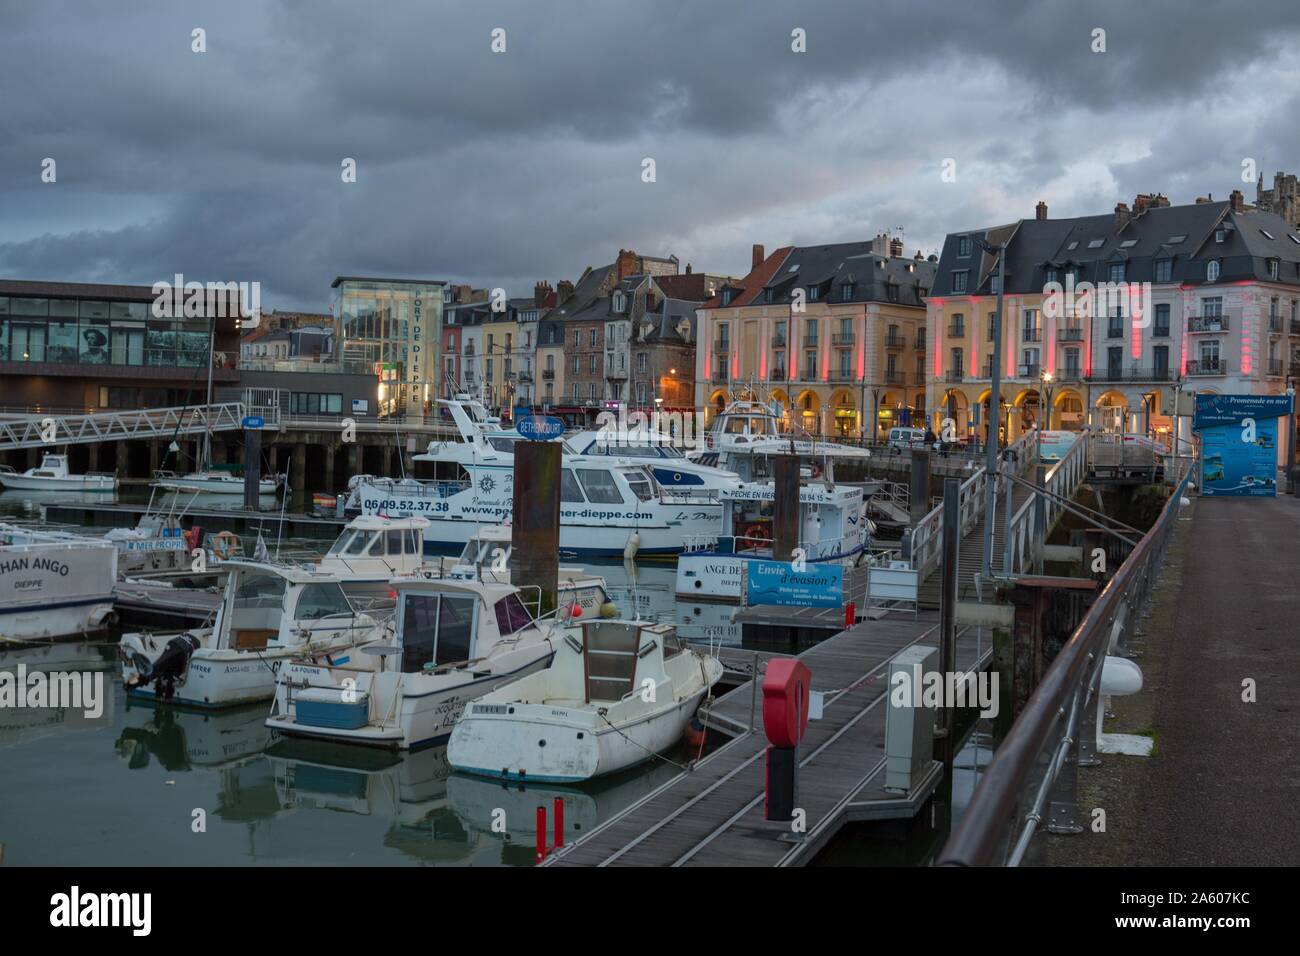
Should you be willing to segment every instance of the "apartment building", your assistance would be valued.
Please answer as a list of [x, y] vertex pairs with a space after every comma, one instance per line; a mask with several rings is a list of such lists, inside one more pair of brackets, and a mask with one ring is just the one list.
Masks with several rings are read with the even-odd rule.
[[781, 403], [789, 422], [817, 434], [880, 439], [894, 425], [925, 421], [927, 351], [925, 297], [929, 294], [937, 264], [934, 257], [903, 257], [902, 240], [882, 234], [869, 241], [781, 248], [766, 256], [762, 245], [753, 246], [751, 272], [741, 281], [725, 284], [714, 298], [698, 309], [698, 345], [695, 366], [696, 404], [708, 419], [737, 396]]
[[1288, 365], [1300, 340], [1300, 234], [1275, 214], [1247, 209], [1239, 191], [1228, 200], [1173, 206], [1162, 195], [1138, 195], [1132, 208], [1121, 201], [1111, 214], [1052, 220], [1040, 201], [1034, 218], [947, 236], [927, 309], [928, 334], [934, 343], [928, 397], [933, 428], [952, 418], [959, 434], [986, 439], [989, 431], [994, 318], [998, 292], [997, 257], [977, 242], [1006, 246], [1005, 317], [1002, 380], [996, 415], [1000, 432], [1011, 440], [1035, 424], [1072, 430], [1089, 425], [1114, 432], [1168, 433], [1175, 392], [1181, 391], [1268, 394], [1284, 391]]

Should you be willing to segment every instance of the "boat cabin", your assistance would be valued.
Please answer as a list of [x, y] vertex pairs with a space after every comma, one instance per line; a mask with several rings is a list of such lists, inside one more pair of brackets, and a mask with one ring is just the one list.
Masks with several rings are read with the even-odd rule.
[[490, 655], [500, 645], [517, 643], [526, 632], [536, 630], [533, 616], [525, 605], [518, 588], [505, 584], [419, 577], [398, 583], [397, 633], [395, 643], [402, 673], [436, 673], [463, 668]]
[[[584, 703], [618, 703], [651, 681], [656, 688], [665, 680], [665, 662], [683, 651], [683, 647], [674, 628], [668, 624], [651, 624], [647, 622], [610, 620], [585, 623], [582, 628], [583, 688]], [[569, 636], [566, 643], [577, 640]]]
[[[800, 487], [799, 544], [809, 560], [819, 560], [838, 555], [848, 555], [863, 548], [865, 523], [863, 490], [853, 486], [827, 486], [815, 483]], [[723, 491], [720, 496], [722, 507], [722, 535], [703, 536], [688, 542], [688, 552], [706, 550], [721, 554], [750, 554], [757, 556], [771, 554], [774, 537], [775, 492], [772, 483], [750, 483], [735, 491]]]
[[361, 515], [349, 522], [321, 561], [321, 568], [337, 568], [355, 573], [376, 572], [406, 573], [415, 569], [423, 562], [423, 530], [428, 527], [428, 520], [417, 516], [405, 517], [388, 517], [376, 515]]
[[355, 609], [345, 593], [337, 576], [303, 568], [235, 559], [223, 563], [230, 571], [215, 623], [216, 647], [240, 650], [304, 644], [316, 638], [338, 638], [344, 630], [362, 631], [374, 625], [375, 619]]

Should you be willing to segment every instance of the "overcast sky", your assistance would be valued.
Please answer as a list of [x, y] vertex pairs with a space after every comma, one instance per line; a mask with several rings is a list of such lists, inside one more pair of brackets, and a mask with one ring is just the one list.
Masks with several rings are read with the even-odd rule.
[[[1165, 192], [1176, 204], [1242, 187], [1242, 160], [1299, 173], [1300, 5], [1293, 0], [926, 2], [727, 0], [471, 0], [268, 0], [79, 2], [0, 0], [0, 277], [151, 284], [181, 271], [189, 280], [261, 281], [263, 308], [327, 309], [330, 281], [339, 274], [451, 279], [528, 295], [535, 280], [577, 279], [585, 267], [611, 262], [620, 246], [693, 263], [696, 270], [744, 275], [753, 242], [776, 246], [855, 240], [903, 227], [908, 254], [935, 251], [945, 233], [1030, 216], [1041, 197], [1054, 217], [1103, 212], [1143, 191]], [[356, 159], [357, 182], [341, 182], [343, 159]], [[56, 160], [56, 183], [40, 181], [46, 157]], [[192, 52], [194, 28], [206, 30], [206, 53]], [[806, 30], [806, 53], [791, 51], [794, 29]], [[655, 159], [656, 182], [641, 181], [645, 157]], [[495, 28], [505, 30], [505, 53], [490, 49]], [[1105, 52], [1093, 52], [1095, 29], [1105, 29]], [[944, 160], [955, 160], [955, 182], [943, 181]]]

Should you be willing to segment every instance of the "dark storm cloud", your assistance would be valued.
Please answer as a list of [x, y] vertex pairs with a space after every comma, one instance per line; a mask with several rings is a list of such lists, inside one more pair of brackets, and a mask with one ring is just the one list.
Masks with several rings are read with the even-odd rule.
[[[323, 308], [336, 273], [425, 274], [526, 291], [537, 278], [571, 278], [629, 245], [652, 255], [674, 252], [703, 270], [744, 272], [750, 243], [838, 241], [904, 225], [909, 245], [930, 249], [946, 231], [1029, 214], [1036, 198], [1049, 198], [1055, 215], [1101, 211], [1141, 190], [1164, 190], [1177, 202], [1239, 186], [1242, 157], [1260, 157], [1267, 168], [1300, 166], [1278, 77], [1294, 74], [1300, 9], [1294, 3], [1046, 2], [885, 4], [826, 0], [800, 6], [755, 0], [660, 2], [285, 2], [8, 4], [0, 15], [0, 209], [0, 274], [14, 277], [145, 282], [180, 271], [194, 277], [261, 281], [268, 306]], [[58, 184], [39, 183], [40, 160], [58, 160]], [[941, 183], [937, 170], [945, 157], [958, 161], [958, 182]], [[358, 183], [340, 183], [342, 158], [358, 160]], [[490, 53], [490, 30], [505, 28], [508, 53]], [[790, 53], [791, 29], [807, 30], [807, 54]], [[190, 52], [192, 28], [207, 29], [207, 54]], [[639, 181], [645, 156], [656, 159], [659, 182]], [[1106, 53], [1091, 52], [1095, 28], [1106, 30]]]

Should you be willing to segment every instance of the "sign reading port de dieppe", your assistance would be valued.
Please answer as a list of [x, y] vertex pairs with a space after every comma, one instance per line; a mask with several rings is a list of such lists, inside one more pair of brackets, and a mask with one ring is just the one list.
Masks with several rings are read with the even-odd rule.
[[559, 419], [547, 416], [526, 416], [519, 419], [516, 427], [520, 435], [527, 439], [539, 441], [549, 441], [561, 436], [564, 431], [564, 423]]

